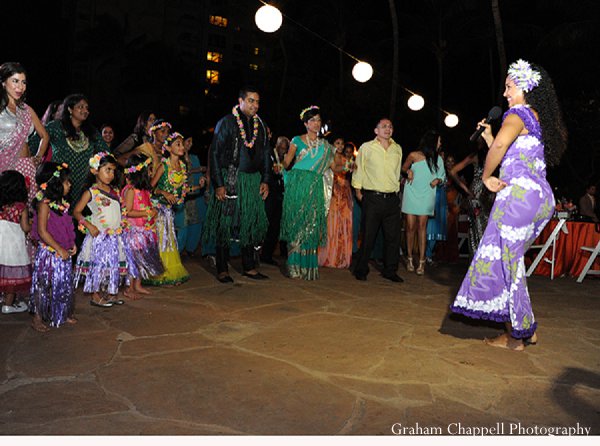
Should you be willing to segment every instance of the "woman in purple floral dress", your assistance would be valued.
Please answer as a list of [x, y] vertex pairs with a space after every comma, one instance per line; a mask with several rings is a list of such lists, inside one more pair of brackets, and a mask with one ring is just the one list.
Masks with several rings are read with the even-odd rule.
[[[490, 191], [497, 194], [487, 227], [451, 310], [473, 318], [489, 319], [506, 324], [506, 333], [495, 338], [484, 340], [488, 345], [522, 351], [525, 346], [537, 342], [536, 330], [537, 324], [533, 314], [525, 277], [524, 254], [552, 216], [555, 203], [551, 188], [546, 179], [546, 165], [557, 165], [565, 149], [567, 136], [552, 81], [544, 69], [520, 59], [509, 67], [504, 95], [508, 100], [509, 110], [504, 114], [503, 125], [494, 139], [489, 126], [482, 121], [480, 125], [486, 127], [483, 136], [490, 148], [486, 160], [483, 175], [483, 182]], [[501, 162], [499, 179], [491, 175]]]

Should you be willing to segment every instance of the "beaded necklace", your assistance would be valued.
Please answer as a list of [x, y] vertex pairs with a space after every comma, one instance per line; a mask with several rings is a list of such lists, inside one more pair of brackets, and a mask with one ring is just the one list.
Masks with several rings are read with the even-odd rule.
[[311, 141], [307, 134], [306, 136], [307, 144], [308, 151], [311, 157], [311, 158], [315, 158], [316, 155], [318, 151], [319, 145], [319, 141], [320, 143], [318, 136], [317, 137], [314, 141]]
[[253, 136], [250, 142], [247, 141], [247, 137], [244, 126], [242, 121], [238, 110], [239, 108], [238, 106], [234, 106], [232, 110], [232, 114], [233, 114], [236, 120], [240, 133], [242, 139], [245, 146], [250, 149], [254, 146], [258, 135], [259, 123], [258, 115], [253, 115]]
[[75, 140], [69, 137], [65, 138], [68, 145], [74, 152], [79, 153], [85, 151], [89, 148], [89, 140], [84, 133], [80, 131], [78, 134], [79, 139]]

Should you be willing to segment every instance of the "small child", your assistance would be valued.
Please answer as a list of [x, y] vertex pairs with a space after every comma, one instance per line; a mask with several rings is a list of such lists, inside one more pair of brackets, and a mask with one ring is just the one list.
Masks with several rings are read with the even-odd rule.
[[146, 282], [153, 285], [179, 285], [189, 279], [189, 274], [182, 264], [178, 249], [174, 223], [174, 217], [173, 206], [182, 206], [187, 192], [187, 170], [182, 158], [186, 152], [183, 143], [183, 137], [180, 133], [174, 132], [167, 137], [162, 149], [167, 157], [163, 159], [152, 180], [152, 186], [156, 187], [154, 197], [158, 214], [156, 225], [159, 241], [160, 256], [165, 269], [164, 273], [158, 276], [154, 276]]
[[[126, 255], [122, 239], [122, 213], [120, 203], [119, 192], [113, 188], [113, 184], [118, 183], [117, 162], [113, 156], [105, 152], [100, 152], [89, 159], [90, 173], [88, 180], [88, 189], [84, 191], [73, 212], [73, 216], [78, 220], [80, 230], [87, 233], [82, 245], [76, 264], [74, 282], [76, 286], [84, 280], [83, 292], [90, 295], [90, 305], [105, 308], [124, 304], [123, 299], [115, 299], [119, 291], [119, 287], [127, 283], [127, 268]], [[83, 212], [86, 207], [92, 212], [89, 217], [84, 218]], [[101, 292], [110, 295], [102, 297]]]
[[139, 299], [138, 294], [151, 294], [149, 290], [142, 287], [142, 279], [147, 279], [151, 276], [157, 276], [164, 273], [164, 268], [162, 264], [158, 247], [158, 240], [155, 229], [155, 218], [158, 212], [152, 205], [150, 198], [152, 188], [149, 175], [149, 169], [152, 159], [142, 154], [137, 154], [129, 157], [125, 171], [127, 184], [121, 193], [122, 204], [128, 230], [122, 235], [128, 257], [129, 274], [131, 275], [129, 288], [124, 295], [132, 299]]
[[49, 330], [43, 321], [48, 321], [52, 327], [58, 327], [64, 323], [74, 324], [78, 321], [73, 317], [74, 309], [74, 293], [71, 257], [76, 253], [74, 224], [68, 212], [69, 204], [65, 199], [71, 189], [69, 165], [48, 162], [39, 166], [36, 175], [36, 182], [40, 189], [36, 197], [37, 205], [33, 220], [32, 239], [38, 242], [33, 269], [30, 306], [34, 316], [32, 326], [36, 331], [45, 332]]
[[31, 285], [31, 261], [27, 247], [25, 236], [31, 229], [27, 208], [28, 192], [24, 175], [14, 170], [8, 170], [0, 173], [0, 292], [4, 292], [4, 302], [2, 306], [2, 314], [26, 312], [29, 306], [24, 302], [15, 303], [16, 293], [28, 293]]

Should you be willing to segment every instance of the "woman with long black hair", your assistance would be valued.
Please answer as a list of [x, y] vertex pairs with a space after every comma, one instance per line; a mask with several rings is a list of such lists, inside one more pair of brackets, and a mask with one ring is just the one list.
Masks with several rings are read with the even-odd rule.
[[436, 187], [446, 180], [446, 176], [443, 159], [439, 155], [437, 150], [441, 145], [441, 137], [435, 130], [429, 130], [422, 137], [417, 150], [410, 153], [402, 167], [402, 172], [406, 173], [408, 178], [404, 188], [402, 204], [402, 211], [406, 216], [407, 264], [407, 269], [410, 273], [415, 270], [412, 259], [412, 252], [414, 244], [415, 234], [418, 233], [419, 256], [419, 264], [415, 272], [419, 275], [424, 275], [427, 237], [427, 222], [429, 217], [434, 215], [435, 207]]

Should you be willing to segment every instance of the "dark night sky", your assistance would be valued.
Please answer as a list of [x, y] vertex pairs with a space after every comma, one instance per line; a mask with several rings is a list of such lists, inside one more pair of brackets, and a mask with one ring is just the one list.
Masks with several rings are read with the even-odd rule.
[[[285, 42], [292, 69], [286, 86], [284, 116], [276, 116], [277, 97], [263, 97], [261, 113], [271, 124], [280, 123], [275, 132], [292, 135], [303, 130], [296, 120], [297, 112], [308, 104], [318, 103], [339, 131], [350, 139], [360, 142], [372, 138], [373, 121], [389, 112], [392, 54], [392, 33], [388, 2], [384, 0], [280, 0], [274, 3], [290, 18], [315, 31], [357, 57], [369, 61], [375, 69], [375, 77], [364, 85], [351, 79], [350, 71], [354, 62], [346, 56], [342, 57], [342, 84], [340, 88], [339, 52], [285, 18], [283, 28], [269, 38], [275, 47], [281, 34]], [[460, 115], [460, 125], [446, 132], [447, 146], [459, 156], [469, 150], [465, 143], [475, 124], [497, 101], [500, 79], [490, 3], [484, 0], [409, 1], [396, 0], [400, 24], [400, 84], [425, 96], [426, 106], [420, 113], [411, 112], [405, 104], [409, 94], [399, 88], [396, 116], [396, 137], [406, 150], [413, 148], [424, 129], [435, 126], [437, 117], [438, 75], [435, 55], [430, 49], [430, 43], [436, 41], [440, 12], [443, 34], [447, 44], [443, 65], [442, 108]], [[600, 70], [600, 1], [586, 0], [573, 2], [554, 0], [500, 0], [508, 64], [519, 57], [542, 64], [552, 75], [569, 124], [571, 161], [583, 158], [587, 161], [570, 169], [569, 177], [599, 177], [593, 166], [599, 144], [597, 124], [591, 124], [588, 107], [597, 119], [599, 90], [597, 80]], [[28, 101], [40, 115], [50, 101], [70, 93], [68, 61], [69, 22], [61, 18], [58, 2], [34, 2], [26, 0], [19, 3], [20, 18], [3, 27], [9, 39], [4, 39], [1, 60], [19, 60], [27, 67], [29, 79]], [[225, 98], [217, 113], [230, 108], [235, 98]], [[105, 118], [92, 115], [94, 123]], [[134, 123], [122, 123], [126, 130]], [[587, 155], [580, 154], [583, 145]]]

